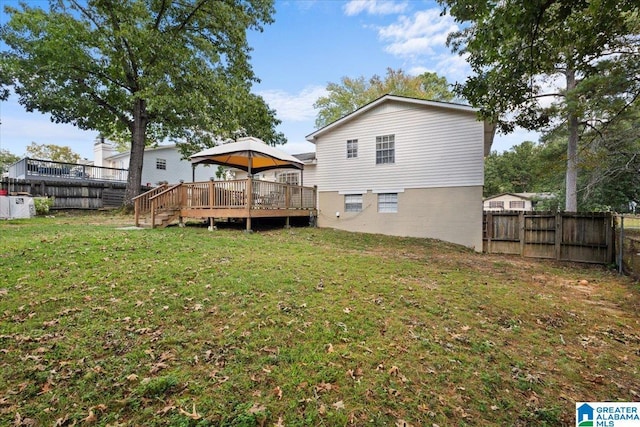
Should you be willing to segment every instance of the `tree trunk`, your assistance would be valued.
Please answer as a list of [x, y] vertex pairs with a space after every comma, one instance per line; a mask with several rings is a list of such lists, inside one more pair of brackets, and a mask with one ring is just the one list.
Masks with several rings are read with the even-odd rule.
[[148, 123], [148, 119], [146, 111], [146, 102], [143, 100], [136, 100], [136, 104], [134, 107], [134, 119], [131, 126], [131, 130], [132, 138], [130, 154], [129, 170], [124, 200], [124, 205], [125, 209], [133, 209], [133, 198], [141, 193], [141, 185], [144, 151], [146, 144], [146, 128]]
[[[567, 163], [565, 189], [566, 194], [565, 203], [565, 211], [570, 212], [577, 212], [577, 185], [578, 163], [578, 119], [570, 104], [567, 109], [568, 129]], [[569, 68], [566, 75], [567, 81], [567, 96], [570, 96], [571, 91], [576, 88], [575, 74], [575, 70]]]

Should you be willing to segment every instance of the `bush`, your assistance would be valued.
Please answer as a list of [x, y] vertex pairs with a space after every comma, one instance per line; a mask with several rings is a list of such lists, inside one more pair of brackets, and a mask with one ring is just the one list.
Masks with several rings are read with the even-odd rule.
[[34, 198], [34, 202], [36, 213], [36, 215], [43, 215], [48, 214], [50, 210], [54, 203], [54, 197], [38, 197]]

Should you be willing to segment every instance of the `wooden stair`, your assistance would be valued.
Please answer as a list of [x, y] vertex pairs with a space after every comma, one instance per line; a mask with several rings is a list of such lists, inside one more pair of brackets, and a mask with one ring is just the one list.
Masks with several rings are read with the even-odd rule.
[[160, 212], [156, 213], [155, 218], [155, 224], [151, 224], [151, 216], [150, 212], [145, 215], [140, 217], [139, 222], [139, 226], [143, 228], [165, 228], [171, 224], [179, 219], [180, 213], [180, 209], [167, 209]]

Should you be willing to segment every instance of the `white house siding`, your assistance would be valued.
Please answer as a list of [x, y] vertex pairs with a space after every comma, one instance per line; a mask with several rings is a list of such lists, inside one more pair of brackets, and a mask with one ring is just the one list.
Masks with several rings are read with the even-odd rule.
[[[498, 196], [487, 199], [483, 202], [483, 209], [486, 211], [529, 211], [533, 210], [532, 201], [531, 199], [519, 196], [515, 194], [504, 194]], [[511, 202], [521, 202], [525, 203], [523, 207], [518, 206], [514, 206]], [[495, 206], [501, 202], [502, 206]], [[496, 202], [498, 203], [491, 203]]]
[[[317, 225], [324, 227], [332, 227], [353, 231], [405, 236], [438, 238], [482, 251], [482, 197], [485, 131], [483, 122], [477, 120], [475, 110], [442, 107], [390, 100], [347, 120], [341, 125], [315, 136], [317, 164], [313, 173], [305, 176], [305, 184], [318, 186], [320, 211]], [[395, 135], [395, 162], [391, 164], [376, 164], [376, 136]], [[398, 213], [377, 213], [377, 195], [381, 192], [398, 193]], [[358, 213], [344, 213], [345, 194], [363, 194], [363, 211]], [[358, 139], [358, 158], [347, 158], [346, 141]]]
[[[339, 191], [357, 188], [377, 189], [382, 187], [391, 188], [422, 188], [468, 186], [483, 185], [483, 156], [484, 124], [476, 120], [475, 113], [442, 108], [408, 105], [395, 102], [388, 102], [317, 138], [316, 144], [317, 169], [315, 179], [322, 191]], [[395, 135], [395, 163], [376, 165], [376, 136]], [[346, 140], [358, 139], [358, 157], [346, 159]]]
[[376, 233], [390, 235], [440, 239], [472, 248], [477, 251], [482, 251], [482, 204], [469, 201], [482, 200], [482, 186], [472, 186], [470, 187], [450, 187], [411, 189], [398, 193], [398, 213], [378, 213], [377, 194], [370, 192], [363, 194], [363, 208], [361, 212], [344, 212], [345, 195], [338, 192], [319, 192], [318, 226], [358, 232]]
[[[173, 184], [177, 183], [181, 180], [188, 182], [192, 182], [192, 167], [190, 161], [182, 159], [178, 149], [174, 146], [163, 147], [147, 149], [144, 154], [142, 176], [142, 184], [152, 186], [164, 181]], [[203, 165], [198, 165], [195, 170], [195, 181], [206, 181], [215, 176], [217, 169], [216, 165], [207, 166]], [[124, 153], [108, 158], [109, 167], [128, 168], [129, 164], [129, 153]], [[157, 159], [162, 159], [166, 161], [166, 170], [157, 169]]]

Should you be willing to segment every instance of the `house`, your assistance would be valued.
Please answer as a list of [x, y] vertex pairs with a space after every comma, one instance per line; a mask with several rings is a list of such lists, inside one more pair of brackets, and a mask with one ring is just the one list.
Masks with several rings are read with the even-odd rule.
[[506, 192], [493, 196], [484, 199], [483, 204], [483, 210], [491, 212], [500, 211], [531, 211], [535, 209], [537, 200], [548, 199], [554, 197], [552, 193], [535, 193], [531, 192], [525, 193], [510, 193]]
[[[186, 182], [197, 181], [206, 181], [215, 176], [218, 170], [217, 166], [202, 166], [194, 169], [190, 161], [183, 158], [175, 144], [145, 148], [141, 184], [148, 186], [154, 186], [161, 182], [176, 183], [182, 180]], [[94, 144], [94, 166], [122, 169], [128, 169], [130, 157], [129, 151], [119, 153], [113, 144], [103, 139], [98, 139]]]
[[312, 167], [305, 167], [304, 173], [305, 185], [318, 185], [318, 226], [352, 231], [439, 239], [473, 248], [482, 251], [482, 200], [484, 156], [489, 153], [494, 133], [494, 127], [477, 119], [477, 110], [465, 105], [386, 95], [342, 118], [308, 135], [306, 139], [316, 145], [316, 159]]

